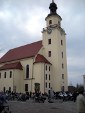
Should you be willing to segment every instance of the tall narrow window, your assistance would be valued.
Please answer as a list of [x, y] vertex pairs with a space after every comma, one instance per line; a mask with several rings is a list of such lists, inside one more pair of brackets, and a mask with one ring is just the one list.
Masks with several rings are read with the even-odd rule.
[[50, 65], [49, 67], [49, 72], [50, 70]]
[[29, 78], [29, 65], [26, 65], [26, 78]]
[[62, 62], [62, 70], [64, 68], [64, 64]]
[[64, 74], [62, 74], [62, 79], [64, 79]]
[[47, 81], [45, 85], [46, 87], [47, 89]]
[[49, 84], [49, 89], [50, 87], [50, 82]]
[[50, 73], [49, 75], [49, 81], [50, 79]]
[[61, 40], [61, 45], [63, 45], [63, 40]]
[[46, 81], [47, 79], [47, 73], [46, 75]]
[[51, 39], [48, 39], [48, 44], [51, 44]]
[[48, 57], [51, 57], [51, 51], [48, 51]]
[[12, 78], [12, 71], [10, 71], [10, 78]]
[[62, 53], [62, 59], [63, 57], [63, 51]]
[[4, 74], [4, 78], [6, 78], [6, 71]]
[[25, 84], [25, 90], [27, 93], [28, 89], [28, 84]]
[[46, 71], [47, 69], [47, 64], [46, 66]]
[[0, 79], [1, 77], [1, 72], [0, 74]]

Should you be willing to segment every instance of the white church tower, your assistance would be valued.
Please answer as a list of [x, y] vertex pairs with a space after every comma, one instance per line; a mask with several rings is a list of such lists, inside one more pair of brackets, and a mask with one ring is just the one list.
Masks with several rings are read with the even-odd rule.
[[53, 0], [52, 1], [52, 2], [49, 7], [50, 11], [50, 12], [45, 19], [46, 21], [46, 27], [42, 29], [44, 30], [42, 31], [43, 39], [43, 46], [44, 56], [49, 60], [52, 65], [51, 74], [51, 86], [54, 91], [66, 91], [68, 90], [67, 69], [67, 65], [66, 50], [66, 34], [64, 30], [64, 29], [61, 28], [61, 22], [62, 18], [58, 15], [56, 9], [57, 11], [57, 6], [54, 2]]

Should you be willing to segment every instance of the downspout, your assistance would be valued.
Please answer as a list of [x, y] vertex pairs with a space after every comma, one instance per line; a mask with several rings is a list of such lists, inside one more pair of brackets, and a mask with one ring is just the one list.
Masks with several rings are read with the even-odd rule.
[[33, 77], [34, 65], [34, 58], [32, 58], [33, 60], [32, 69], [32, 73], [31, 84], [31, 93], [32, 91], [32, 83]]
[[44, 64], [44, 94], [45, 92], [45, 62]]
[[14, 91], [14, 69], [13, 71], [13, 93]]

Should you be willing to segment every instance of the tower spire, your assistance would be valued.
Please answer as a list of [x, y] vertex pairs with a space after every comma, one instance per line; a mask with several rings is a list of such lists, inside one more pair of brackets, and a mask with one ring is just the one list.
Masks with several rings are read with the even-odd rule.
[[50, 14], [56, 14], [57, 6], [54, 2], [54, 0], [52, 0], [52, 2], [49, 7], [50, 11]]

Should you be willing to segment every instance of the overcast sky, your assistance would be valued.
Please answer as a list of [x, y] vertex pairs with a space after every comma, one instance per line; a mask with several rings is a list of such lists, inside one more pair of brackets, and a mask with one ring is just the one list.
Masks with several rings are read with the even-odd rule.
[[[10, 49], [20, 46], [37, 41], [42, 39], [42, 32], [41, 34], [42, 28], [46, 27], [45, 22], [45, 17], [48, 15], [49, 11], [49, 4], [50, 4], [52, 0], [0, 0], [0, 57], [3, 55]], [[62, 29], [63, 27], [65, 31], [67, 35], [66, 34], [67, 52], [67, 56], [68, 74], [68, 80], [69, 84], [76, 85], [77, 83], [79, 84], [83, 84], [83, 76], [81, 75], [85, 74], [85, 31], [85, 0], [54, 0], [58, 7], [57, 13], [62, 17]]]

